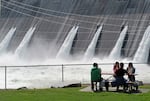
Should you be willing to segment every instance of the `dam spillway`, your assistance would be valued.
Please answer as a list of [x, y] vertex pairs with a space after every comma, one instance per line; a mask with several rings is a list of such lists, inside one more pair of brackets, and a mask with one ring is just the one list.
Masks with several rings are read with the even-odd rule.
[[[90, 82], [89, 73], [92, 65], [86, 65], [95, 62], [100, 63], [100, 68], [105, 72], [112, 72], [112, 66], [114, 61], [125, 62], [125, 68], [128, 62], [137, 62], [134, 65], [136, 69], [137, 77], [136, 75], [137, 80], [141, 80], [145, 83], [149, 83], [149, 79], [150, 77], [149, 73], [150, 69], [148, 63], [150, 63], [150, 41], [149, 39], [150, 35], [149, 31], [150, 11], [150, 0], [0, 0], [0, 51], [0, 67], [1, 65], [0, 72], [1, 76], [0, 77], [0, 89], [5, 87], [4, 81], [7, 81], [7, 86], [9, 88], [27, 87], [40, 88], [49, 88], [51, 84], [57, 81], [61, 81], [62, 71], [64, 66], [64, 80], [78, 80], [85, 83]], [[5, 79], [5, 69], [7, 71], [7, 80]], [[113, 58], [109, 59], [110, 54], [113, 53]], [[31, 68], [25, 68], [26, 65]], [[36, 65], [38, 67], [31, 67]], [[79, 65], [83, 63], [85, 65]], [[62, 64], [57, 66], [56, 64]], [[76, 65], [71, 65], [75, 63]], [[18, 67], [15, 65], [19, 65]], [[66, 64], [68, 65], [61, 65]]]
[[[97, 29], [98, 24], [103, 24], [103, 28], [97, 42], [94, 55], [100, 58], [109, 56], [109, 55], [118, 41], [120, 34], [123, 25], [128, 25], [128, 29], [127, 34], [125, 38], [121, 47], [120, 54], [123, 58], [129, 58], [133, 59], [137, 49], [141, 41], [145, 31], [149, 25], [149, 21], [150, 11], [149, 9], [150, 5], [150, 0], [84, 0], [86, 1], [80, 0], [65, 0], [65, 2], [61, 0], [11, 0], [9, 1], [5, 0], [1, 0], [1, 14], [0, 25], [1, 35], [0, 39], [2, 43], [2, 41], [6, 35], [9, 30], [13, 27], [17, 28], [16, 29], [15, 33], [11, 39], [9, 44], [7, 48], [7, 51], [14, 53], [24, 38], [27, 32], [31, 27], [36, 25], [36, 28], [29, 42], [28, 41], [27, 53], [32, 55], [32, 58], [49, 58], [57, 56], [64, 42], [68, 35], [70, 30], [74, 25], [78, 25], [79, 27], [75, 37], [72, 40], [72, 46], [71, 44], [69, 54], [75, 57], [79, 54], [85, 53], [93, 38]], [[148, 58], [147, 62], [150, 61]]]

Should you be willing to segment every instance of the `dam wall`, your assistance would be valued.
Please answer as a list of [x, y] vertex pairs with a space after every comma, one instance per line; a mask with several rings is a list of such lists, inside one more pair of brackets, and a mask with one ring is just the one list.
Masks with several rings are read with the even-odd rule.
[[[16, 31], [9, 45], [8, 50], [13, 52], [17, 47], [24, 37], [29, 28], [36, 25], [36, 29], [33, 35], [28, 48], [33, 51], [39, 50], [45, 53], [39, 55], [45, 57], [46, 54], [52, 55], [56, 55], [71, 28], [75, 25], [78, 25], [79, 27], [78, 31], [73, 43], [71, 50], [71, 54], [74, 55], [80, 54], [85, 52], [88, 46], [93, 38], [98, 26], [103, 24], [103, 28], [98, 40], [95, 51], [95, 56], [104, 56], [102, 57], [108, 56], [116, 43], [122, 29], [126, 25], [128, 25], [128, 29], [126, 38], [125, 38], [121, 53], [122, 53], [122, 57], [133, 57], [136, 51], [144, 33], [149, 24], [150, 18], [150, 0], [2, 0], [1, 7], [0, 26], [0, 30], [1, 34], [0, 41], [5, 37], [7, 33], [12, 27], [16, 27]], [[34, 52], [35, 57], [40, 54]]]

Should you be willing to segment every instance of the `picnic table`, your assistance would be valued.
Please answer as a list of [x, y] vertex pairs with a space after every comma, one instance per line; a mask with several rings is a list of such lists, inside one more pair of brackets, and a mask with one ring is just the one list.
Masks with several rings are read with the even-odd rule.
[[[122, 84], [117, 85], [113, 85], [111, 84], [115, 83], [111, 78], [115, 77], [114, 76], [114, 74], [112, 73], [102, 73], [102, 75], [111, 75], [107, 78], [106, 78], [102, 81], [104, 85], [104, 86], [106, 89], [106, 91], [109, 91], [109, 87], [116, 87], [120, 86], [123, 87], [124, 92], [125, 91], [132, 92], [133, 90], [138, 91], [138, 87], [140, 83], [138, 82], [140, 81], [136, 81], [132, 82], [128, 80], [124, 83]], [[136, 73], [135, 76], [137, 75]], [[118, 89], [117, 88], [117, 90], [118, 90]]]

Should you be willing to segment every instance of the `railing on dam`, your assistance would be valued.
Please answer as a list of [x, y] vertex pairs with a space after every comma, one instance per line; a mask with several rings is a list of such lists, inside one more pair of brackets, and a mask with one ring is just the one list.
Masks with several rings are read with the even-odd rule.
[[[19, 66], [0, 66], [0, 89], [6, 89], [24, 87], [29, 87], [36, 88], [41, 87], [46, 88], [51, 86], [51, 84], [67, 81], [77, 81], [83, 83], [90, 83], [90, 71], [92, 67], [92, 64], [64, 64], [60, 65], [37, 65]], [[100, 63], [99, 66], [102, 70], [102, 72], [112, 73], [113, 63]], [[137, 72], [138, 72], [139, 74], [142, 69], [139, 69], [145, 65], [146, 64], [134, 64]], [[125, 64], [125, 69], [127, 66], [127, 64]], [[150, 71], [146, 71], [149, 72], [150, 72]], [[149, 65], [148, 67], [150, 67]], [[107, 79], [107, 76], [106, 77]]]

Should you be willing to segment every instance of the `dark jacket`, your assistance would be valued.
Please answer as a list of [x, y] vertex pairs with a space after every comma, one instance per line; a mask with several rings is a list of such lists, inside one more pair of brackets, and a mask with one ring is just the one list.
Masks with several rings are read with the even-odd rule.
[[121, 77], [122, 75], [122, 77], [128, 72], [124, 69], [118, 69], [116, 72], [116, 76], [117, 76]]

